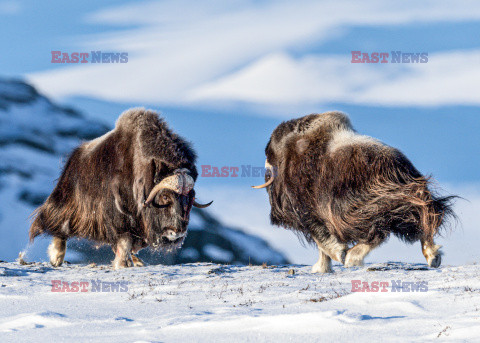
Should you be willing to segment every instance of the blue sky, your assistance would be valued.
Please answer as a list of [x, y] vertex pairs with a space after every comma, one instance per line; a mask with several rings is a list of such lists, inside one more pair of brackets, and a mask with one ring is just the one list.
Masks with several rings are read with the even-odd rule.
[[[378, 138], [404, 151], [422, 172], [433, 175], [448, 191], [460, 193], [471, 201], [461, 209], [466, 232], [474, 229], [473, 207], [479, 206], [480, 162], [480, 96], [480, 3], [476, 1], [404, 1], [400, 2], [370, 1], [205, 1], [86, 1], [76, 2], [52, 1], [0, 0], [0, 75], [28, 79], [42, 92], [61, 103], [75, 106], [89, 115], [112, 125], [121, 111], [132, 106], [142, 106], [158, 109], [175, 129], [193, 142], [199, 154], [199, 164], [238, 166], [245, 164], [263, 166], [265, 145], [271, 132], [282, 120], [315, 112], [340, 110], [348, 112], [357, 131]], [[251, 194], [246, 187], [259, 181], [254, 178], [201, 178], [198, 183], [206, 200], [211, 198], [226, 199], [230, 204], [216, 202], [214, 212], [230, 224], [247, 227], [272, 240], [276, 239], [268, 225], [268, 206], [264, 192]], [[88, 52], [92, 50], [129, 53], [129, 62], [125, 64], [77, 65], [50, 64], [52, 49], [67, 52]], [[367, 52], [429, 52], [429, 61], [425, 64], [351, 64], [352, 50]], [[309, 250], [295, 262], [312, 262], [315, 252]], [[285, 247], [293, 239], [292, 235], [279, 238], [277, 246]], [[244, 216], [234, 214], [229, 206], [239, 212]]]
[[81, 36], [101, 32], [115, 31], [115, 29], [109, 26], [100, 24], [86, 24], [84, 17], [89, 13], [114, 4], [118, 5], [129, 1], [105, 0], [100, 2], [89, 0], [78, 2], [68, 2], [57, 0], [49, 1], [0, 1], [0, 42], [2, 46], [0, 73], [4, 75], [16, 77], [41, 70], [46, 70], [52, 68], [50, 51], [59, 49], [70, 51], [74, 50], [76, 44], [82, 40]]
[[[480, 24], [480, 7], [476, 1], [435, 1], [391, 3], [373, 0], [360, 3], [353, 1], [250, 1], [209, 1], [200, 3], [192, 1], [111, 1], [68, 4], [58, 1], [33, 2], [5, 0], [0, 8], [3, 50], [0, 72], [10, 75], [24, 75], [49, 95], [57, 97], [80, 95], [115, 101], [145, 102], [164, 105], [205, 107], [242, 102], [277, 109], [275, 105], [303, 111], [329, 102], [367, 105], [408, 106], [479, 105], [480, 101], [475, 90], [480, 71], [480, 52], [477, 32]], [[68, 52], [98, 50], [130, 53], [127, 65], [59, 65], [50, 63], [52, 49]], [[406, 52], [429, 52], [428, 64], [372, 65], [350, 63], [352, 49], [366, 52], [399, 50]]]

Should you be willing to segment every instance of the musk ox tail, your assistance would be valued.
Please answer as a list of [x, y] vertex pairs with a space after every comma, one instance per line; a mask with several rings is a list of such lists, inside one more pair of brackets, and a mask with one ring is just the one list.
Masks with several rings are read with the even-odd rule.
[[[336, 206], [332, 204], [329, 217], [334, 234], [342, 241], [349, 242], [380, 243], [391, 233], [404, 241], [412, 243], [421, 239], [429, 241], [439, 233], [440, 229], [447, 226], [451, 218], [456, 218], [452, 208], [452, 203], [456, 196], [439, 196], [432, 191], [432, 183], [430, 178], [423, 177], [412, 179], [405, 183], [389, 182], [382, 181], [369, 188], [367, 193], [353, 196], [345, 202]], [[347, 202], [347, 213], [340, 214]]]
[[47, 234], [60, 237], [65, 237], [68, 233], [69, 228], [65, 226], [64, 213], [64, 209], [57, 208], [50, 203], [47, 198], [47, 201], [33, 212], [31, 216], [32, 222], [29, 232], [29, 238], [31, 243], [38, 235]]
[[38, 207], [32, 214], [31, 217], [32, 223], [29, 230], [29, 238], [30, 242], [34, 242], [32, 241], [38, 236], [45, 233], [41, 218], [42, 216], [42, 208], [44, 206], [40, 206], [42, 207]]

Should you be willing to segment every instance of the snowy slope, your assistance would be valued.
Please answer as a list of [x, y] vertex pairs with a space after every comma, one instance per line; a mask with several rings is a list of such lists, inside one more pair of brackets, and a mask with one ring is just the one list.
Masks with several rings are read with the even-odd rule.
[[[395, 342], [456, 341], [478, 341], [480, 336], [480, 265], [469, 265], [428, 270], [424, 265], [394, 263], [374, 265], [349, 270], [336, 266], [334, 274], [313, 275], [306, 266], [229, 266], [203, 263], [169, 266], [153, 266], [115, 271], [103, 266], [73, 265], [52, 269], [47, 264], [21, 265], [17, 263], [0, 263], [0, 342], [49, 341], [54, 337], [61, 341], [90, 342], [223, 342], [233, 341], [266, 342], [290, 341], [303, 343], [345, 341], [365, 342], [380, 341]], [[388, 282], [387, 292], [352, 292], [352, 280]], [[57, 280], [56, 289], [66, 289], [60, 282], [89, 282], [84, 288], [87, 292], [52, 292], [52, 280]], [[423, 284], [425, 292], [407, 292], [407, 282]], [[402, 291], [393, 292], [392, 281], [406, 283]], [[120, 281], [117, 292], [97, 291], [110, 289]]]
[[[1, 259], [12, 261], [25, 248], [28, 238], [29, 217], [35, 207], [42, 203], [51, 191], [69, 152], [83, 140], [89, 140], [106, 132], [110, 128], [94, 119], [88, 119], [73, 109], [58, 106], [37, 92], [32, 86], [17, 80], [5, 80], [0, 78], [0, 237]], [[163, 256], [144, 250], [140, 255], [149, 263], [162, 263], [209, 262], [242, 264], [281, 263], [287, 262], [283, 255], [273, 249], [263, 240], [252, 235], [248, 235], [237, 229], [224, 225], [206, 211], [193, 210], [191, 220], [190, 231], [183, 248], [177, 255]], [[88, 262], [107, 263], [114, 257], [109, 246], [94, 250], [88, 242], [71, 240], [68, 246], [66, 260], [73, 262]], [[46, 239], [35, 240], [35, 245], [28, 249], [28, 258], [39, 260], [45, 259]]]
[[51, 191], [62, 165], [62, 156], [67, 155], [82, 139], [90, 139], [103, 133], [108, 127], [91, 120], [87, 120], [74, 110], [57, 106], [41, 95], [32, 87], [18, 80], [8, 80], [0, 79], [0, 213], [1, 259], [13, 260], [24, 247], [28, 239], [28, 218], [32, 211]]

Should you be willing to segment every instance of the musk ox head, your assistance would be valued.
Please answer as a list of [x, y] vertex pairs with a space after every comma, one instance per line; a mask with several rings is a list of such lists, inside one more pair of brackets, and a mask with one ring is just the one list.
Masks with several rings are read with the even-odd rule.
[[166, 248], [167, 250], [181, 245], [186, 235], [189, 217], [192, 206], [203, 208], [208, 207], [212, 202], [203, 205], [196, 202], [195, 197], [194, 184], [194, 180], [189, 170], [185, 168], [173, 170], [173, 174], [165, 177], [153, 187], [147, 198], [143, 203], [146, 221], [151, 223], [152, 231], [152, 246]]

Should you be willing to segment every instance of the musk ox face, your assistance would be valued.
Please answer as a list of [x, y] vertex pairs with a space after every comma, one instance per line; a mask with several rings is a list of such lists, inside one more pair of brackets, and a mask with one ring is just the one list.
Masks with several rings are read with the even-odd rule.
[[190, 176], [188, 168], [174, 170], [173, 174], [162, 179], [152, 190], [144, 203], [146, 220], [150, 227], [152, 240], [151, 245], [155, 248], [160, 247], [169, 250], [179, 247], [183, 242], [186, 236], [190, 213], [192, 206], [201, 207], [206, 207], [211, 204], [202, 205], [195, 202], [194, 179]]
[[180, 246], [186, 235], [190, 211], [194, 201], [194, 179], [190, 176], [188, 168], [174, 170], [172, 174], [161, 179], [161, 181], [155, 184], [148, 197], [144, 202], [146, 225], [150, 230], [151, 245], [155, 248], [161, 247], [167, 250]]
[[147, 210], [147, 221], [151, 223], [153, 234], [153, 239], [152, 246], [155, 248], [164, 248], [164, 250], [170, 250], [181, 246], [186, 236], [190, 213], [193, 204], [195, 192], [192, 189], [187, 195], [179, 194], [169, 189], [162, 189], [155, 197]]

